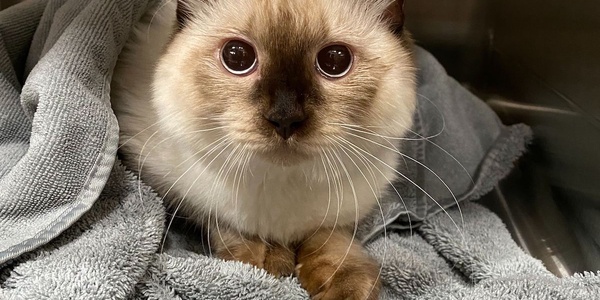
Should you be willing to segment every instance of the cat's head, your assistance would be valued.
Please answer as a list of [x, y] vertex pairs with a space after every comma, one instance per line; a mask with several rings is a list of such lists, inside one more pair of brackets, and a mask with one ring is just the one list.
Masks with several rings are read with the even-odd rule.
[[411, 124], [415, 103], [414, 67], [411, 58], [407, 34], [403, 32], [403, 1], [377, 0], [180, 0], [178, 4], [178, 30], [160, 62], [155, 75], [155, 106], [167, 129], [192, 148], [210, 144], [243, 148], [257, 153], [266, 160], [279, 164], [292, 164], [317, 155], [325, 149], [335, 148], [342, 139], [351, 140], [360, 131], [395, 137], [403, 136]]

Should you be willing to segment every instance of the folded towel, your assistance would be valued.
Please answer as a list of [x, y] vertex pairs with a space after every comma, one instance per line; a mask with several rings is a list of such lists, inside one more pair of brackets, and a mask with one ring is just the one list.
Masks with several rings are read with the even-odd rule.
[[[118, 125], [110, 107], [109, 93], [112, 70], [132, 28], [140, 18], [159, 5], [158, 0], [30, 0], [0, 12], [0, 299], [306, 299], [308, 295], [293, 277], [276, 279], [260, 269], [238, 262], [228, 262], [206, 255], [201, 237], [193, 231], [170, 231], [163, 249], [162, 241], [167, 214], [158, 196], [117, 161]], [[504, 126], [487, 106], [450, 78], [436, 60], [424, 50], [416, 48], [419, 71], [419, 98], [414, 130], [414, 140], [406, 144], [407, 163], [405, 173], [433, 196], [437, 204], [406, 181], [398, 181], [382, 200], [382, 214], [375, 214], [362, 223], [360, 233], [370, 252], [382, 265], [383, 299], [594, 299], [600, 295], [598, 274], [582, 274], [560, 280], [546, 271], [541, 263], [520, 250], [498, 218], [480, 205], [468, 202], [488, 192], [510, 169], [513, 163], [523, 151], [531, 133], [525, 125]]]

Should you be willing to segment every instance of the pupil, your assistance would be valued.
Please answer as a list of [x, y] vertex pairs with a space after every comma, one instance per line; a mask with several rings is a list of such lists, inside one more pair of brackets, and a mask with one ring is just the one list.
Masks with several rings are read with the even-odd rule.
[[352, 61], [352, 57], [350, 52], [347, 47], [340, 45], [333, 45], [327, 47], [320, 51], [317, 58], [319, 67], [325, 74], [333, 77], [342, 75], [348, 70], [350, 66]]
[[246, 43], [239, 41], [229, 41], [224, 47], [222, 52], [222, 56], [224, 64], [232, 71], [237, 72], [243, 72], [248, 70], [252, 68], [255, 63], [256, 59], [256, 55], [253, 48]]

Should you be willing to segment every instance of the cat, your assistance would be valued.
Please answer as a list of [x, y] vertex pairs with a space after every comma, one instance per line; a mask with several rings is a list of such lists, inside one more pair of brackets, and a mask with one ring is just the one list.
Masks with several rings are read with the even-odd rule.
[[403, 0], [175, 0], [162, 3], [136, 25], [119, 58], [111, 86], [112, 105], [120, 126], [120, 154], [125, 164], [159, 192], [172, 210], [195, 220], [207, 229], [213, 254], [221, 258], [249, 263], [277, 276], [295, 275], [313, 299], [378, 299], [380, 267], [365, 251], [355, 237], [357, 222], [377, 208], [377, 199], [395, 177], [400, 155], [394, 150], [411, 125], [416, 103], [415, 73], [410, 35], [404, 28]]

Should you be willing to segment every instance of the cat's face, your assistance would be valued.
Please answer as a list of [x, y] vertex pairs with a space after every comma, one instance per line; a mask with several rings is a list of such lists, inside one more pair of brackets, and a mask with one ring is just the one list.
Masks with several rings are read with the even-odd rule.
[[187, 0], [186, 4], [187, 18], [182, 18], [182, 28], [176, 35], [159, 64], [155, 78], [155, 106], [168, 129], [189, 147], [198, 147], [211, 143], [235, 146], [254, 151], [267, 160], [280, 164], [291, 164], [316, 155], [324, 149], [331, 148], [341, 138], [354, 140], [349, 128], [371, 131], [376, 134], [399, 137], [410, 127], [415, 106], [414, 69], [406, 43], [393, 33], [388, 20], [390, 1], [370, 0], [227, 0], [201, 1]]

